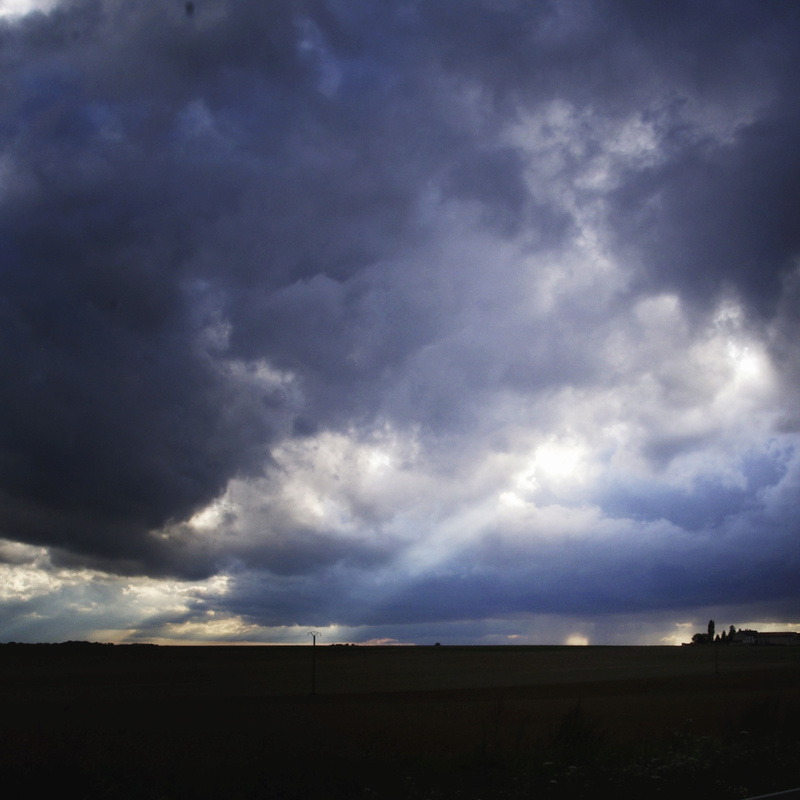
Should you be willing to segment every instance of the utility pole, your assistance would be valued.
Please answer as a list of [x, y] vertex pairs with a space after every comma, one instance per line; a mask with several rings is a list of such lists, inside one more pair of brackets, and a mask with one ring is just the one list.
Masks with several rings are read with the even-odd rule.
[[317, 631], [311, 631], [307, 634], [312, 637], [312, 669], [311, 692], [312, 696], [316, 694], [316, 662], [315, 655], [316, 637], [322, 634]]

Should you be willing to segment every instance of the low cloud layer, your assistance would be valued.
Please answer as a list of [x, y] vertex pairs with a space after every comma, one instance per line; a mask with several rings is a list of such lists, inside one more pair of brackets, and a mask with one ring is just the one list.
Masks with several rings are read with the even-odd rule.
[[800, 472], [798, 289], [800, 285], [800, 89], [800, 11], [785, 3], [690, 2], [653, 7], [625, 2], [283, 2], [67, 0], [15, 7], [0, 19], [0, 563], [0, 638], [296, 641], [311, 626], [351, 640], [670, 642], [711, 613], [774, 625], [800, 622], [798, 519]]

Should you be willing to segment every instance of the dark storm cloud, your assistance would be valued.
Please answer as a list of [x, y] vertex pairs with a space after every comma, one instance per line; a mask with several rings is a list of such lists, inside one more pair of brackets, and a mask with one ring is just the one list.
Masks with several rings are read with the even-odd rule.
[[[586, 2], [274, 3], [208, 1], [147, 3], [80, 0], [0, 25], [0, 535], [51, 549], [46, 570], [93, 570], [199, 579], [224, 571], [232, 577], [227, 591], [190, 605], [179, 625], [216, 607], [258, 624], [428, 622], [524, 613], [613, 613], [721, 602], [785, 601], [796, 564], [791, 493], [795, 443], [768, 444], [797, 430], [796, 261], [800, 247], [798, 45], [800, 14], [791, 4]], [[776, 579], [733, 579], [752, 558]], [[531, 507], [553, 513], [532, 522]], [[593, 540], [587, 524], [607, 533]]]
[[[8, 64], [3, 136], [11, 174], [3, 210], [3, 475], [5, 528], [13, 536], [106, 557], [154, 563], [156, 546], [145, 534], [171, 520], [180, 520], [221, 492], [230, 476], [261, 470], [273, 432], [270, 415], [282, 402], [259, 397], [261, 389], [236, 379], [197, 344], [198, 335], [222, 299], [209, 296], [217, 290], [237, 304], [251, 291], [262, 301], [252, 316], [272, 314], [264, 293], [308, 272], [346, 272], [358, 244], [330, 242], [342, 196], [336, 189], [338, 167], [293, 159], [287, 138], [314, 76], [298, 55], [296, 21], [288, 6], [199, 8], [194, 29], [166, 4], [144, 10], [125, 4], [78, 3], [3, 31]], [[203, 97], [232, 129], [231, 141], [207, 129]], [[311, 123], [310, 159], [326, 149], [322, 129]], [[228, 227], [226, 217], [251, 194], [244, 221]], [[206, 240], [216, 224], [219, 237], [234, 239], [221, 251]], [[205, 11], [224, 14], [223, 24], [202, 28]], [[310, 353], [301, 344], [291, 361], [303, 361]], [[299, 324], [318, 308], [297, 308]], [[316, 336], [338, 321], [321, 319]], [[263, 355], [263, 347], [244, 346], [249, 355]]]
[[[645, 15], [631, 3], [629, 24], [641, 35], [649, 56], [658, 67], [654, 77], [664, 83], [661, 103], [650, 98], [646, 113], [655, 115], [668, 147], [666, 161], [625, 181], [617, 193], [612, 221], [621, 243], [641, 246], [645, 273], [652, 282], [676, 288], [690, 301], [706, 307], [726, 291], [736, 291], [758, 315], [774, 315], [783, 276], [790, 272], [797, 254], [800, 213], [800, 164], [794, 144], [798, 135], [800, 96], [791, 75], [800, 68], [797, 49], [798, 9], [788, 4], [688, 4], [671, 4]], [[692, 116], [722, 123], [726, 116], [751, 108], [722, 140], [694, 134], [687, 122]]]
[[[611, 220], [621, 249], [639, 245], [645, 275], [654, 283], [676, 288], [704, 307], [726, 290], [737, 290], [758, 314], [774, 314], [781, 278], [791, 269], [800, 241], [800, 164], [795, 146], [800, 130], [798, 83], [790, 77], [800, 69], [797, 42], [799, 16], [796, 7], [782, 3], [674, 3], [666, 4], [592, 3], [536, 5], [488, 10], [483, 14], [463, 14], [459, 4], [431, 4], [425, 7], [447, 68], [472, 78], [495, 98], [500, 115], [553, 96], [613, 112], [638, 111], [658, 128], [666, 143], [664, 162], [626, 178], [611, 201]], [[755, 119], [738, 123], [730, 141], [720, 142], [694, 130], [697, 121], [724, 117], [752, 104]]]
[[704, 306], [724, 292], [732, 290], [740, 294], [757, 314], [768, 316], [774, 315], [782, 286], [781, 279], [793, 269], [800, 242], [800, 163], [794, 143], [800, 133], [800, 117], [785, 108], [787, 99], [796, 110], [798, 97], [779, 98], [772, 119], [759, 120], [737, 133], [735, 142], [713, 148], [703, 143], [682, 152], [679, 157], [622, 189], [615, 226], [625, 240], [641, 242], [644, 260], [651, 267], [650, 280], [679, 289], [684, 296]]

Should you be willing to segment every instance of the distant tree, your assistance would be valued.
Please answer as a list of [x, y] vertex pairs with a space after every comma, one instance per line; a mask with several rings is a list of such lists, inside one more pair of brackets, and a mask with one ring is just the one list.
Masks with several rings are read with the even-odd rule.
[[708, 625], [708, 641], [713, 643], [714, 639], [715, 629], [715, 624], [713, 619], [710, 619]]
[[728, 640], [732, 640], [736, 632], [734, 625], [731, 625], [728, 632]]
[[727, 643], [727, 632], [723, 630], [722, 634], [721, 635], [720, 641], [723, 643]]
[[707, 638], [707, 634], [703, 633], [695, 633], [692, 638], [692, 644], [698, 645], [707, 643], [708, 639]]

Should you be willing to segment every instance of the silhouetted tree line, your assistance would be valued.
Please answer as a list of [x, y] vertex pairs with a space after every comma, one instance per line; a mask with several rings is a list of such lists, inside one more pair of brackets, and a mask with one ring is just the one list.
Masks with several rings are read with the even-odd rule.
[[716, 629], [715, 622], [712, 618], [709, 622], [706, 633], [699, 632], [694, 634], [692, 638], [691, 643], [695, 645], [710, 644], [714, 643], [725, 644], [732, 642], [737, 631], [734, 625], [730, 625], [728, 631], [723, 630], [721, 634], [715, 634]]

